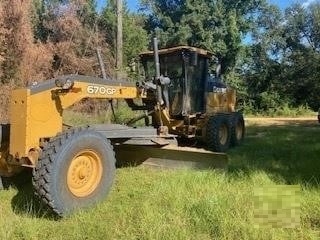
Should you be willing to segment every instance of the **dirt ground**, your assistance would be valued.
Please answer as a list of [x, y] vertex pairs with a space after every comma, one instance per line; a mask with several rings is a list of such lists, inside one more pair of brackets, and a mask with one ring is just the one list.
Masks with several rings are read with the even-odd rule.
[[277, 126], [286, 125], [298, 125], [296, 126], [303, 125], [308, 125], [312, 126], [316, 125], [320, 125], [318, 122], [316, 114], [315, 116], [305, 117], [293, 117], [295, 118], [289, 117], [277, 117], [273, 118], [267, 117], [249, 117], [245, 118], [246, 125], [268, 126], [273, 125], [279, 125]]

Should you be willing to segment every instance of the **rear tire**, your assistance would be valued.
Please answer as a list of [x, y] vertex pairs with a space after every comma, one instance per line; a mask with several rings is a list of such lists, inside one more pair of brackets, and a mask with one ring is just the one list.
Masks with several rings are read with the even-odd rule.
[[232, 120], [231, 139], [231, 145], [234, 146], [240, 145], [243, 142], [244, 138], [245, 130], [245, 126], [244, 119], [242, 113], [238, 112], [235, 112], [233, 115]]
[[206, 127], [206, 142], [209, 149], [210, 150], [217, 152], [223, 152], [227, 151], [230, 145], [231, 133], [231, 127], [230, 116], [221, 114], [216, 114], [218, 115], [210, 116]]
[[43, 150], [41, 157], [33, 171], [33, 185], [36, 193], [44, 203], [58, 215], [63, 216], [70, 214], [77, 209], [89, 206], [96, 203], [107, 195], [112, 185], [115, 174], [115, 157], [112, 145], [104, 136], [92, 130], [86, 129], [72, 129], [54, 138], [53, 138]]

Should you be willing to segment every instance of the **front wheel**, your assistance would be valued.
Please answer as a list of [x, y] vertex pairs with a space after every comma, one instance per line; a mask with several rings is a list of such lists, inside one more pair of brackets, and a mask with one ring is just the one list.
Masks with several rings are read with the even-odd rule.
[[115, 158], [112, 146], [108, 140], [100, 134], [92, 130], [86, 129], [72, 129], [51, 140], [43, 150], [42, 155], [33, 172], [33, 184], [37, 195], [56, 213], [61, 216], [67, 215], [77, 209], [89, 206], [103, 199], [108, 193], [112, 185], [115, 173]]

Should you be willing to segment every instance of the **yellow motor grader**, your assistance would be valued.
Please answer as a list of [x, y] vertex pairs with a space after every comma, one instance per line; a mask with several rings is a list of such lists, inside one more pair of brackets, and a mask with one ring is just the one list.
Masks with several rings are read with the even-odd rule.
[[[27, 168], [31, 168], [33, 173], [32, 180], [36, 195], [51, 209], [60, 216], [66, 215], [79, 208], [88, 206], [104, 198], [110, 190], [115, 174], [115, 164], [119, 161], [129, 161], [135, 158], [150, 165], [175, 167], [178, 161], [187, 167], [208, 168], [226, 167], [228, 157], [224, 152], [231, 146], [240, 144], [243, 140], [245, 128], [242, 114], [235, 111], [236, 92], [218, 83], [217, 78], [208, 74], [209, 64], [213, 54], [205, 50], [187, 46], [182, 46], [158, 50], [156, 38], [153, 51], [141, 53], [140, 58], [145, 74], [145, 79], [140, 82], [116, 81], [108, 79], [77, 75], [63, 76], [26, 87], [12, 91], [10, 107], [10, 123], [0, 127], [1, 156], [0, 163], [0, 177], [10, 177]], [[63, 128], [63, 111], [83, 99], [94, 99], [124, 99], [131, 109], [145, 112], [142, 116], [132, 119], [127, 125], [111, 124]], [[135, 121], [145, 118], [145, 127], [130, 127]], [[200, 149], [195, 143], [199, 143], [205, 149]]]

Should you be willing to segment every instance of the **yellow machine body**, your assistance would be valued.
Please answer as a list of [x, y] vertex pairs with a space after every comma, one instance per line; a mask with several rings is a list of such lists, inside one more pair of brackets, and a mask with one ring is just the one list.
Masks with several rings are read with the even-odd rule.
[[32, 165], [35, 164], [36, 159], [33, 158], [34, 150], [39, 149], [39, 141], [43, 138], [50, 138], [62, 131], [62, 116], [63, 110], [85, 98], [108, 99], [127, 99], [144, 98], [143, 93], [134, 86], [127, 86], [118, 82], [105, 82], [95, 83], [94, 78], [92, 82], [87, 81], [81, 76], [68, 76], [65, 78], [73, 82], [73, 87], [69, 90], [64, 90], [53, 85], [43, 89], [37, 89], [37, 85], [33, 88], [17, 89], [12, 92], [10, 107], [10, 148], [9, 152], [14, 158], [19, 159], [26, 157], [30, 160]]
[[227, 89], [226, 92], [220, 93], [213, 92], [209, 92], [207, 95], [207, 100], [206, 111], [209, 115], [211, 113], [224, 112], [233, 112], [235, 111], [236, 97], [236, 91], [233, 89]]
[[[166, 128], [168, 134], [174, 134], [178, 136], [195, 137], [198, 132], [206, 133], [205, 127], [210, 117], [217, 113], [230, 113], [235, 111], [236, 95], [235, 90], [227, 89], [223, 92], [215, 92], [209, 91], [204, 94], [205, 100], [204, 111], [200, 115], [197, 113], [178, 118], [171, 115], [168, 106], [159, 106], [154, 99], [154, 94], [148, 95], [148, 90], [132, 82], [123, 82], [106, 80], [99, 78], [76, 75], [68, 75], [21, 89], [14, 90], [11, 95], [10, 108], [10, 132], [9, 143], [2, 143], [0, 151], [0, 176], [11, 176], [22, 167], [34, 167], [38, 160], [41, 149], [41, 142], [46, 141], [63, 131], [63, 120], [62, 118], [63, 110], [82, 100], [87, 98], [96, 99], [124, 99], [131, 100], [136, 99], [149, 100], [153, 104], [149, 110], [153, 110], [152, 118], [155, 123], [155, 128], [160, 128], [159, 135], [163, 134], [162, 130]], [[184, 46], [182, 46], [158, 51], [160, 55], [172, 55], [176, 52], [187, 51], [194, 52], [204, 59], [209, 60], [213, 55], [209, 52], [201, 49]], [[151, 57], [153, 52], [146, 52], [139, 56]]]
[[[240, 144], [244, 135], [244, 123], [242, 112], [235, 112], [236, 92], [223, 84], [219, 75], [209, 74], [209, 63], [213, 54], [205, 50], [186, 46], [158, 50], [156, 38], [154, 40], [154, 52], [145, 52], [140, 55], [145, 73], [142, 81], [132, 82], [124, 82], [79, 75], [67, 75], [39, 83], [20, 89], [13, 90], [10, 101], [10, 124], [0, 124], [0, 189], [3, 177], [10, 177], [27, 168], [32, 168], [32, 181], [35, 192], [46, 206], [60, 216], [64, 216], [78, 209], [100, 201], [107, 195], [111, 188], [115, 175], [116, 164], [126, 163], [130, 165], [143, 164], [154, 167], [167, 168], [226, 169], [228, 165], [228, 158], [225, 152], [232, 146]], [[96, 124], [89, 126], [74, 127], [63, 125], [63, 111], [83, 99], [124, 99], [132, 110], [144, 112], [139, 116], [135, 116], [126, 124]], [[145, 127], [131, 127], [141, 119], [145, 120]]]

